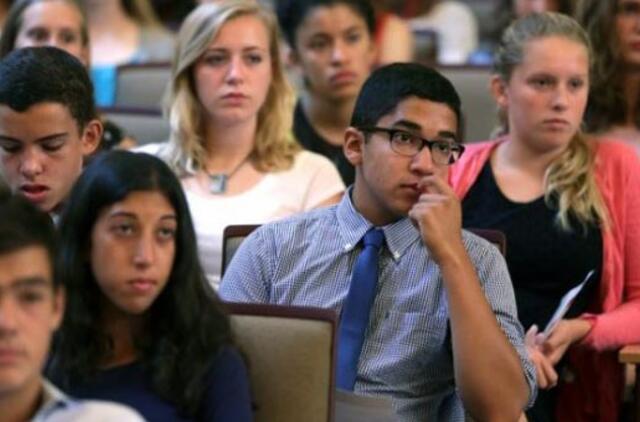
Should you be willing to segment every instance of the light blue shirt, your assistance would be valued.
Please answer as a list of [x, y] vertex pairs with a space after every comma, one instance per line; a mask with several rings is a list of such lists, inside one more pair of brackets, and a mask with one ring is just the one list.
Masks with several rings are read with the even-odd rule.
[[[392, 397], [394, 409], [401, 421], [464, 421], [464, 408], [456, 389], [448, 321], [449, 315], [446, 292], [438, 265], [430, 256], [417, 230], [407, 217], [383, 228], [386, 246], [382, 248], [377, 290], [359, 362], [355, 393], [370, 395], [387, 395]], [[352, 270], [361, 247], [359, 242], [372, 225], [353, 208], [348, 191], [338, 205], [313, 211], [263, 226], [244, 241], [235, 255], [223, 279], [219, 293], [224, 300], [238, 302], [252, 302], [329, 308], [339, 312], [348, 292]], [[468, 253], [475, 266], [487, 299], [502, 329], [519, 355], [530, 390], [530, 404], [535, 397], [536, 386], [534, 365], [527, 359], [522, 328], [518, 321], [513, 290], [504, 259], [497, 249], [486, 241], [468, 232], [463, 232], [463, 240]]]

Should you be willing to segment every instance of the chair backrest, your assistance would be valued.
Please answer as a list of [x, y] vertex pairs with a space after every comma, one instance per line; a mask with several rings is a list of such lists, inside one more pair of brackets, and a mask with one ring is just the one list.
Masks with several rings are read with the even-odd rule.
[[501, 231], [492, 229], [488, 229], [468, 228], [467, 230], [473, 233], [478, 236], [483, 238], [495, 245], [500, 251], [503, 256], [506, 256], [507, 240], [505, 234]]
[[157, 110], [134, 108], [114, 107], [102, 108], [100, 111], [102, 115], [124, 129], [126, 133], [137, 141], [138, 145], [142, 145], [153, 142], [164, 142], [169, 138], [170, 130], [169, 124], [163, 117], [161, 112]]
[[496, 125], [496, 104], [490, 92], [491, 68], [486, 66], [441, 66], [437, 68], [454, 85], [462, 102], [464, 138], [465, 142], [471, 142], [489, 139], [491, 133]]
[[234, 254], [244, 239], [260, 225], [230, 225], [225, 228], [223, 232], [222, 262], [221, 269], [221, 275], [223, 276]]
[[248, 360], [248, 367], [253, 396], [256, 407], [255, 422], [299, 422], [325, 422], [333, 420], [334, 404], [334, 369], [336, 357], [336, 331], [337, 317], [333, 311], [324, 309], [255, 304], [227, 304], [231, 319], [232, 328], [237, 344]]
[[162, 106], [162, 101], [171, 77], [171, 63], [146, 63], [144, 64], [131, 64], [119, 66], [116, 71], [116, 90], [115, 105], [121, 107], [138, 107], [151, 108], [157, 110], [161, 110]]

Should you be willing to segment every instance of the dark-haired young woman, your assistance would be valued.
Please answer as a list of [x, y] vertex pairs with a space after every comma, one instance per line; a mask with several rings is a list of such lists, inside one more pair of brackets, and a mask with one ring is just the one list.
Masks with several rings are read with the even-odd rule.
[[60, 277], [66, 284], [68, 307], [49, 368], [51, 379], [75, 397], [104, 399], [124, 403], [136, 409], [149, 421], [172, 420], [251, 421], [249, 390], [246, 371], [242, 359], [232, 346], [229, 321], [220, 308], [218, 300], [206, 281], [198, 260], [194, 230], [181, 186], [169, 168], [160, 159], [147, 155], [114, 150], [98, 158], [86, 169], [74, 188], [61, 220]]

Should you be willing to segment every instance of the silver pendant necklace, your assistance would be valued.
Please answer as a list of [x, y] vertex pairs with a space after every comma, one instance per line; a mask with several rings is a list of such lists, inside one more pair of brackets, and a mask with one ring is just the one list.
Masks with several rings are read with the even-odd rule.
[[223, 194], [226, 192], [228, 181], [243, 165], [249, 158], [250, 154], [249, 154], [233, 169], [228, 173], [210, 173], [205, 168], [205, 172], [209, 178], [209, 191], [213, 194], [220, 195], [218, 194]]

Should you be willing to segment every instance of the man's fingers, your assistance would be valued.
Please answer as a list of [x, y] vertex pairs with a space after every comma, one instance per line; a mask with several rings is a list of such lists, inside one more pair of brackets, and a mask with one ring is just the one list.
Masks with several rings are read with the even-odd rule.
[[443, 194], [444, 195], [449, 196], [453, 194], [453, 192], [447, 182], [439, 177], [435, 175], [424, 176], [419, 182], [418, 185], [422, 192], [429, 193]]

